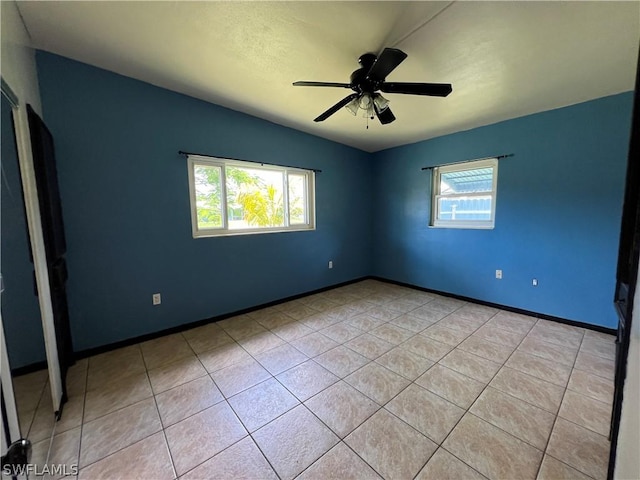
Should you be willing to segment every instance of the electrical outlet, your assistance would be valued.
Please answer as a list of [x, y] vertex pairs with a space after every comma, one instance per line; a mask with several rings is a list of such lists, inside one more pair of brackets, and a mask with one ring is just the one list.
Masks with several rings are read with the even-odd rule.
[[333, 268], [333, 261], [329, 261], [328, 264], [328, 268], [331, 269]]
[[160, 305], [161, 303], [161, 294], [159, 293], [155, 293], [154, 295], [153, 293], [152, 299], [153, 305]]
[[533, 280], [532, 278], [532, 286], [536, 287], [537, 285], [538, 287], [538, 281], [535, 277]]
[[502, 270], [498, 269], [497, 271], [496, 269], [495, 275], [496, 279], [502, 279]]

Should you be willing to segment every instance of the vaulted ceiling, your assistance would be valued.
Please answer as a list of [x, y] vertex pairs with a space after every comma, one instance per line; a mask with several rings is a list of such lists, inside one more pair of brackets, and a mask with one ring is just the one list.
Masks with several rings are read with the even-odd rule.
[[[42, 49], [370, 152], [634, 89], [640, 30], [640, 2], [213, 2], [87, 2], [18, 2], [18, 6], [36, 49]], [[397, 121], [385, 126], [342, 109], [323, 123], [313, 123], [315, 117], [351, 92], [345, 89], [293, 87], [292, 82], [299, 80], [348, 82], [359, 56], [366, 52], [380, 53], [384, 47], [397, 47], [408, 54], [408, 58], [388, 76], [387, 81], [452, 83], [454, 92], [446, 98], [387, 94]]]

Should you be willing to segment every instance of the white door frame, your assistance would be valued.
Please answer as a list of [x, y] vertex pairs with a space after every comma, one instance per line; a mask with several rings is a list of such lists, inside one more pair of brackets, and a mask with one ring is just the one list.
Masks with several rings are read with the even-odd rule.
[[34, 168], [27, 112], [26, 107], [3, 78], [1, 84], [3, 93], [12, 105], [12, 110], [18, 158], [24, 196], [25, 209], [32, 254], [42, 322], [49, 376], [49, 381], [53, 402], [53, 412], [57, 414], [61, 411], [61, 404], [63, 392], [57, 345], [46, 255]]
[[[0, 315], [0, 373], [2, 389], [2, 393], [5, 403], [5, 409], [9, 432], [10, 443], [20, 439], [21, 435], [13, 385], [11, 373], [7, 352], [1, 313]], [[9, 445], [5, 443], [6, 439], [4, 429], [4, 422], [2, 422], [2, 436], [0, 440], [0, 452], [4, 455], [7, 450]]]

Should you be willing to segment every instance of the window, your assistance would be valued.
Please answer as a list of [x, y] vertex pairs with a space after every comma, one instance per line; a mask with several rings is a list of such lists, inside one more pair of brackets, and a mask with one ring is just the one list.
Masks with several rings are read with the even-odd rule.
[[313, 230], [315, 226], [314, 184], [315, 178], [313, 171], [216, 158], [189, 155], [188, 162], [193, 236], [198, 237], [306, 230]]
[[431, 226], [438, 227], [461, 228], [494, 228], [498, 163], [497, 158], [482, 160], [433, 168], [432, 218]]

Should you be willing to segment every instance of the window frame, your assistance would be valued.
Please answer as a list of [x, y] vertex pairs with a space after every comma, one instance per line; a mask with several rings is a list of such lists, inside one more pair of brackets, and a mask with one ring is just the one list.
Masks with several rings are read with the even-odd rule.
[[[296, 167], [288, 167], [269, 164], [216, 157], [209, 157], [197, 155], [189, 155], [187, 160], [192, 233], [193, 238], [201, 238], [285, 232], [300, 231], [312, 231], [316, 229], [315, 194], [315, 171]], [[283, 176], [284, 225], [277, 227], [259, 227], [236, 229], [229, 229], [226, 175], [226, 166], [232, 166], [257, 170], [268, 170], [281, 172]], [[198, 227], [197, 203], [196, 199], [195, 176], [195, 165], [220, 167], [222, 227], [202, 229]], [[306, 180], [306, 190], [305, 215], [308, 222], [302, 223], [290, 224], [289, 205], [289, 174], [302, 175]]]
[[[480, 160], [473, 161], [455, 164], [445, 165], [433, 168], [431, 198], [431, 218], [429, 228], [449, 228], [472, 229], [495, 229], [495, 217], [497, 198], [498, 158], [489, 158]], [[491, 194], [491, 212], [489, 220], [446, 220], [438, 219], [440, 198], [452, 198], [480, 196], [487, 196], [487, 194]], [[483, 168], [493, 168], [492, 188], [491, 192], [464, 193], [458, 194], [441, 194], [440, 188], [441, 184], [441, 175], [448, 173], [480, 169]]]

